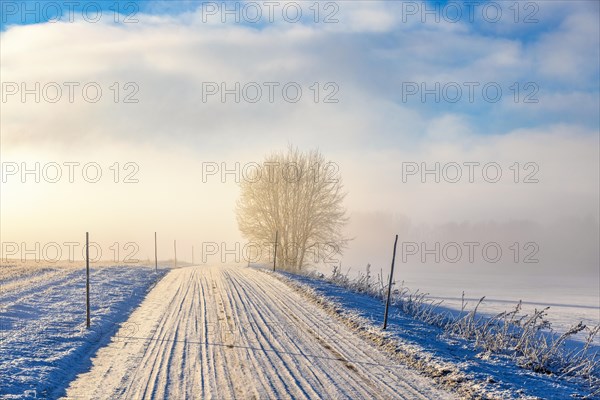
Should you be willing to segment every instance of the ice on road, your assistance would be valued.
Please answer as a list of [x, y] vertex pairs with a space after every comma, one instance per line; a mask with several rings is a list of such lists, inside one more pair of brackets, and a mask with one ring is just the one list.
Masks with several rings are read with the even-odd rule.
[[432, 381], [395, 362], [375, 346], [365, 341], [318, 306], [270, 275], [248, 268], [220, 267], [189, 267], [173, 270], [161, 280], [129, 318], [126, 331], [117, 333], [109, 345], [99, 350], [92, 362], [91, 370], [78, 376], [67, 389], [67, 399], [155, 398], [188, 399], [283, 399], [343, 398], [364, 399], [445, 399], [453, 396], [435, 387]]

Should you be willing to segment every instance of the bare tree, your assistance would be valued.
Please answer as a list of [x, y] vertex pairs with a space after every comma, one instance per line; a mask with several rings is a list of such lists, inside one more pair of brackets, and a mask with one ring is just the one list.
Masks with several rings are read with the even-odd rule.
[[346, 211], [342, 204], [345, 196], [337, 164], [326, 161], [318, 150], [303, 153], [290, 146], [287, 152], [273, 153], [266, 157], [262, 166], [256, 165], [246, 175], [240, 184], [241, 192], [236, 211], [239, 228], [245, 238], [264, 249], [265, 244], [273, 244], [276, 230], [279, 234], [277, 255], [278, 265], [289, 270], [299, 270], [311, 262], [335, 262], [335, 256], [339, 255], [347, 242], [342, 235], [342, 229], [347, 221]]

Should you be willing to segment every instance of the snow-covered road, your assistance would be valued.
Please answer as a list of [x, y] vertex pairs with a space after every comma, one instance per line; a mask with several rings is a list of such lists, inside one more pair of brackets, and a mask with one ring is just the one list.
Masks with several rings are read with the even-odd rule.
[[150, 293], [109, 345], [98, 351], [90, 371], [80, 375], [67, 389], [67, 397], [74, 399], [154, 398], [191, 399], [305, 398], [418, 399], [443, 399], [454, 397], [434, 387], [432, 381], [394, 362], [384, 353], [330, 316], [326, 312], [281, 281], [254, 269], [218, 267], [188, 267], [171, 271]]

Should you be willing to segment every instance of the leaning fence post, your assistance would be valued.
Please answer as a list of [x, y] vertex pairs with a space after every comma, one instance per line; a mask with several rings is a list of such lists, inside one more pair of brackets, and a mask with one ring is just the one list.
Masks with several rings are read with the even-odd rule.
[[86, 327], [90, 329], [90, 285], [89, 287], [90, 281], [89, 257], [89, 232], [86, 232]]
[[385, 330], [387, 326], [387, 322], [389, 309], [389, 305], [391, 296], [391, 291], [393, 279], [395, 259], [396, 254], [396, 250], [398, 238], [398, 235], [396, 235], [394, 245], [392, 262], [388, 288], [387, 298], [385, 306], [383, 329]]
[[278, 235], [278, 231], [276, 231], [275, 241], [274, 250], [273, 270], [274, 272], [276, 268], [276, 259], [277, 251]]

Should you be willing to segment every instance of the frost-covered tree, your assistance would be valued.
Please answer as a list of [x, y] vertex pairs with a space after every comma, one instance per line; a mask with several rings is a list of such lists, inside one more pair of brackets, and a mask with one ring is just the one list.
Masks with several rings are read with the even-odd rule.
[[342, 229], [347, 221], [346, 212], [343, 203], [345, 195], [337, 164], [325, 160], [321, 153], [317, 150], [304, 153], [290, 146], [286, 152], [272, 153], [266, 157], [264, 163], [247, 166], [245, 175], [240, 184], [241, 193], [236, 210], [239, 229], [245, 238], [262, 249], [263, 260], [270, 256], [269, 251], [264, 251], [266, 244], [273, 244], [276, 230], [278, 233], [277, 265], [283, 268], [296, 271], [311, 263], [324, 262], [332, 262], [345, 246], [346, 242], [342, 234]]

